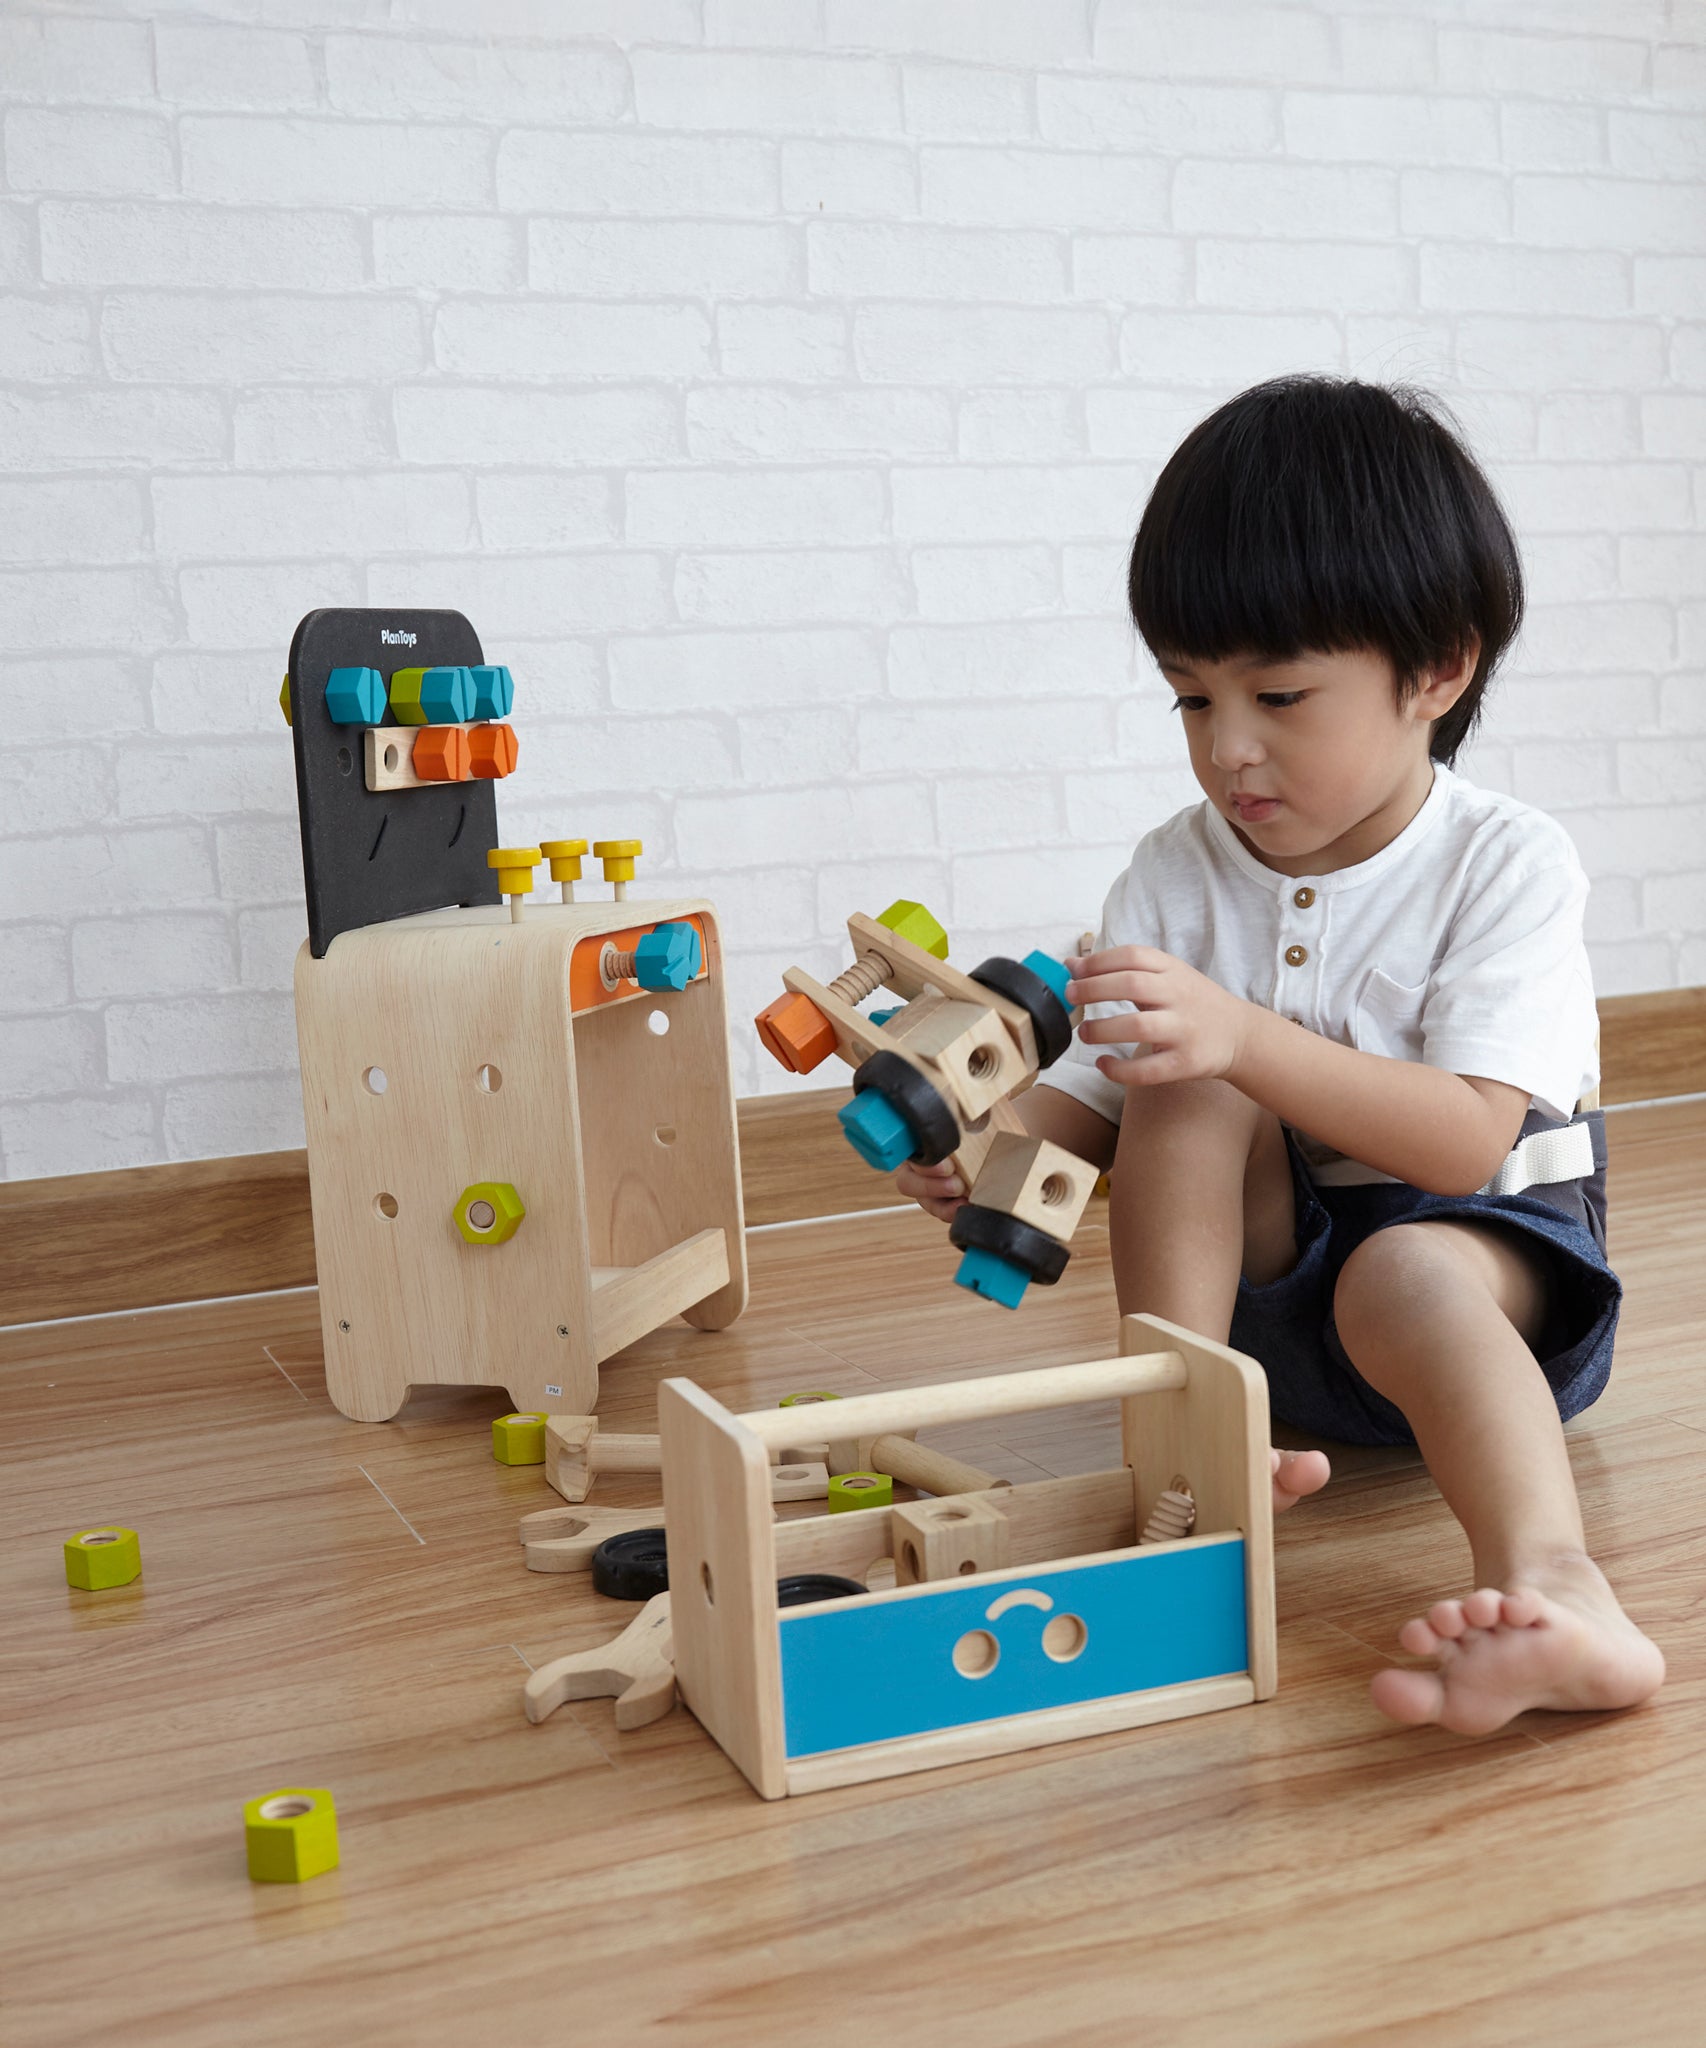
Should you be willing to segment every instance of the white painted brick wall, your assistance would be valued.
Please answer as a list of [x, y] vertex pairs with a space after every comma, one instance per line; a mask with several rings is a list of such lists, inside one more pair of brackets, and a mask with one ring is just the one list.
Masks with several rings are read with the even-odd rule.
[[1179, 737], [1122, 615], [1123, 552], [1158, 465], [1193, 421], [1245, 382], [1296, 366], [1423, 380], [1455, 403], [1519, 522], [1533, 583], [1533, 618], [1495, 699], [1475, 772], [1558, 812], [1597, 881], [1589, 928], [1605, 991], [1706, 979], [1706, 7], [1687, 0], [675, 0], [225, 0], [215, 10], [106, 0], [104, 15], [12, 0], [0, 20], [0, 1173], [23, 1177], [299, 1143], [289, 971], [304, 926], [290, 752], [274, 699], [292, 626], [314, 604], [457, 604], [518, 675], [522, 768], [499, 795], [508, 835], [639, 832], [654, 885], [708, 892], [724, 910], [741, 1090], [788, 1086], [745, 1027], [790, 958], [833, 972], [847, 911], [915, 893], [945, 917], [961, 956], [1068, 942], [1090, 920], [1133, 838], [1193, 795]]

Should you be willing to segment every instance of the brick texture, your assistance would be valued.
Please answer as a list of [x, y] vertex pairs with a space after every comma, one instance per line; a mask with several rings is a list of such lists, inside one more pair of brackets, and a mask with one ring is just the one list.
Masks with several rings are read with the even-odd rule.
[[1519, 524], [1534, 600], [1470, 771], [1561, 816], [1597, 882], [1589, 932], [1607, 993], [1706, 976], [1706, 14], [1681, 0], [707, 0], [428, 0], [79, 9], [15, 0], [0, 37], [0, 1176], [34, 1176], [299, 1142], [289, 981], [304, 923], [288, 742], [273, 701], [295, 620], [319, 603], [456, 604], [517, 674], [521, 769], [499, 795], [509, 835], [640, 832], [653, 885], [707, 891], [725, 910], [738, 1086], [788, 1087], [746, 1026], [790, 957], [833, 973], [847, 911], [921, 895], [952, 929], [957, 956], [1069, 945], [1137, 836], [1193, 795], [1179, 732], [1122, 615], [1123, 553], [1159, 464], [1197, 417], [1250, 380], [1300, 366], [1425, 382], [1453, 403]]

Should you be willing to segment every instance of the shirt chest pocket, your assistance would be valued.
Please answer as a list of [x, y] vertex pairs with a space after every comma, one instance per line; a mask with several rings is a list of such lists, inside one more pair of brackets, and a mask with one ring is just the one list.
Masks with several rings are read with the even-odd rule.
[[1427, 982], [1412, 987], [1396, 981], [1377, 968], [1368, 971], [1357, 996], [1352, 1021], [1353, 1044], [1360, 1051], [1418, 1062], [1423, 1058], [1422, 1016], [1427, 994]]

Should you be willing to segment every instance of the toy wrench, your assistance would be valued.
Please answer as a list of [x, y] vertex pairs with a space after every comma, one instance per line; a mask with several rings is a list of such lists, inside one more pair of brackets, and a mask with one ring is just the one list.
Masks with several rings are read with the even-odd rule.
[[556, 1659], [533, 1672], [523, 1691], [528, 1720], [537, 1724], [565, 1702], [595, 1697], [614, 1696], [616, 1726], [624, 1731], [641, 1727], [667, 1714], [676, 1701], [676, 1687], [672, 1648], [669, 1592], [660, 1593], [649, 1600], [621, 1634], [602, 1646]]

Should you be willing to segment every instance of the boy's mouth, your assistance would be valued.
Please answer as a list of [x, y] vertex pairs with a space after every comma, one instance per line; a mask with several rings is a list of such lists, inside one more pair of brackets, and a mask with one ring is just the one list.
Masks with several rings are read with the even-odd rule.
[[1230, 793], [1228, 800], [1236, 812], [1240, 822], [1248, 824], [1263, 822], [1272, 817], [1280, 807], [1280, 799]]

